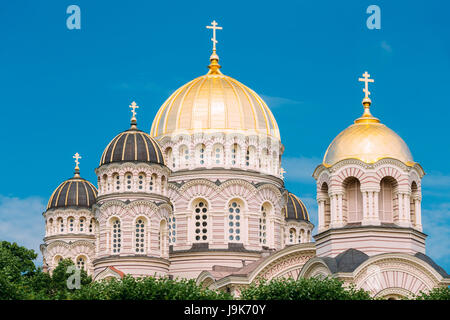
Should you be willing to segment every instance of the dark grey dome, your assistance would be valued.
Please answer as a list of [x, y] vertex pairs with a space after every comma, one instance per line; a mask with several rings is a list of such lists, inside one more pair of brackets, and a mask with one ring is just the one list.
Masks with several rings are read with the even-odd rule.
[[132, 127], [132, 128], [117, 135], [108, 145], [102, 155], [99, 166], [106, 164], [116, 162], [149, 162], [164, 165], [164, 158], [158, 143], [148, 134], [142, 131]]
[[88, 181], [77, 176], [62, 182], [55, 190], [50, 198], [47, 206], [47, 210], [52, 209], [68, 207], [80, 207], [91, 208], [96, 201], [97, 193], [97, 189]]
[[288, 193], [288, 198], [285, 208], [284, 206], [284, 211], [286, 220], [290, 220], [307, 221], [309, 222], [309, 215], [307, 211], [306, 207], [304, 204], [298, 197], [291, 193]]

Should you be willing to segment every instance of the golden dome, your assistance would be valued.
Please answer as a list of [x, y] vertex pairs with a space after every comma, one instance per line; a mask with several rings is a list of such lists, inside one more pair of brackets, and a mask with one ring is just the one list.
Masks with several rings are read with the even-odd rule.
[[393, 158], [401, 161], [410, 167], [414, 165], [413, 157], [407, 145], [400, 136], [383, 124], [376, 118], [371, 115], [369, 108], [371, 103], [369, 98], [364, 98], [363, 103], [365, 110], [363, 116], [355, 120], [355, 123], [344, 130], [332, 141], [325, 154], [323, 161], [324, 166], [329, 167], [342, 160], [347, 159], [357, 159], [367, 163], [374, 163], [379, 160], [385, 158]]
[[260, 134], [280, 139], [280, 134], [275, 118], [262, 98], [252, 90], [236, 80], [221, 73], [217, 55], [214, 52], [210, 59], [209, 72], [187, 83], [173, 93], [160, 108], [152, 124], [151, 133], [152, 137], [182, 133], [190, 134], [200, 132], [208, 133], [219, 132], [229, 133], [234, 132], [246, 134]]

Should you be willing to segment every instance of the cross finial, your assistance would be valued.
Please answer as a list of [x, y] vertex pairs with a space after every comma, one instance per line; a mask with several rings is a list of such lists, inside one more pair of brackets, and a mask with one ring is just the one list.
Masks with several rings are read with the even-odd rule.
[[216, 39], [216, 30], [221, 30], [224, 28], [218, 26], [217, 22], [215, 20], [210, 24], [213, 26], [206, 26], [206, 28], [214, 30], [213, 31], [213, 38], [212, 36], [211, 40], [213, 43], [213, 53], [217, 52], [216, 51], [216, 44], [219, 42]]
[[373, 83], [374, 81], [374, 79], [368, 79], [370, 78], [370, 74], [366, 71], [365, 72], [363, 75], [364, 78], [359, 78], [360, 83], [361, 82], [365, 82], [365, 89], [364, 87], [363, 91], [365, 94], [365, 98], [363, 99], [369, 99], [370, 91], [368, 89], [368, 84], [369, 82]]
[[370, 74], [366, 71], [365, 72], [362, 76], [364, 77], [357, 79], [361, 82], [364, 82], [365, 84], [363, 91], [365, 94], [365, 96], [362, 102], [364, 109], [363, 115], [359, 118], [355, 120], [355, 123], [365, 123], [369, 122], [374, 123], [379, 123], [380, 121], [372, 115], [370, 111], [371, 99], [369, 98], [370, 92], [368, 88], [368, 84], [374, 82], [374, 79], [368, 79], [370, 78]]
[[72, 157], [75, 159], [75, 175], [79, 175], [79, 159], [81, 159], [82, 158], [78, 152]]
[[132, 112], [132, 116], [131, 121], [132, 125], [135, 125], [137, 120], [136, 118], [136, 114], [137, 114], [135, 110], [135, 109], [139, 108], [135, 102], [134, 100], [129, 107], [133, 110], [130, 111]]

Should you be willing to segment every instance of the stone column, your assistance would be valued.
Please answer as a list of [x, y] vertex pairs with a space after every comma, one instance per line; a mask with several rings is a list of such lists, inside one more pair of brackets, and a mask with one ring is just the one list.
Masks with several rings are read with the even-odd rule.
[[416, 219], [416, 223], [415, 228], [419, 230], [420, 231], [422, 231], [421, 216], [421, 201], [419, 197], [418, 197], [414, 198], [415, 213]]
[[205, 160], [206, 166], [208, 169], [212, 168], [214, 159], [214, 155], [212, 145], [211, 143], [207, 143], [206, 145], [205, 152]]
[[331, 222], [331, 228], [338, 228], [343, 227], [344, 223], [343, 216], [343, 208], [342, 203], [343, 193], [341, 192], [335, 192], [337, 193], [330, 194], [330, 200]]
[[399, 211], [398, 225], [404, 227], [410, 227], [411, 225], [409, 207], [409, 194], [405, 192], [399, 192], [398, 195], [398, 213]]
[[379, 225], [381, 224], [378, 213], [378, 196], [379, 192], [375, 190], [371, 189], [372, 190], [366, 190], [362, 191], [363, 193], [363, 204], [364, 202], [364, 196], [367, 198], [363, 207], [363, 216], [362, 225]]
[[319, 233], [323, 231], [325, 228], [325, 205], [326, 199], [320, 197], [317, 201], [318, 201], [318, 231]]
[[340, 226], [343, 226], [346, 222], [343, 217], [343, 194], [341, 193], [337, 194], [337, 195], [338, 219]]
[[335, 195], [330, 195], [330, 205], [331, 219], [330, 224], [331, 228], [335, 228], [337, 224], [337, 208], [336, 206]]
[[374, 194], [374, 219], [377, 223], [378, 226], [379, 224], [380, 226], [381, 222], [379, 215], [379, 191], [375, 191]]
[[366, 191], [362, 191], [362, 198], [363, 202], [362, 211], [363, 209], [362, 216], [362, 225], [370, 224], [369, 220], [368, 205], [368, 192]]

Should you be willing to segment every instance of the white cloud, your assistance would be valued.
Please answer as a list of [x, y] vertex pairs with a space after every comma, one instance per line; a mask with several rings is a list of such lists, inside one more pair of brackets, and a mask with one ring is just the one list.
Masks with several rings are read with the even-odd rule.
[[302, 103], [303, 102], [287, 98], [270, 96], [265, 95], [261, 95], [262, 99], [267, 103], [270, 108], [274, 108], [282, 106], [293, 105], [297, 105]]
[[[424, 232], [428, 234], [427, 243], [427, 254], [435, 260], [442, 267], [450, 265], [450, 243], [449, 239], [450, 235], [450, 203], [442, 203], [440, 204], [432, 205], [422, 209], [422, 223], [424, 227]], [[445, 271], [450, 272], [447, 267]]]
[[282, 167], [286, 170], [285, 179], [289, 181], [299, 182], [315, 184], [314, 178], [312, 176], [315, 169], [321, 162], [320, 158], [312, 157], [311, 158], [305, 157], [286, 157], [282, 159]]
[[42, 261], [42, 257], [40, 253], [39, 246], [42, 243], [45, 232], [45, 224], [42, 213], [45, 209], [45, 199], [38, 197], [28, 197], [23, 199], [15, 197], [9, 197], [0, 195], [0, 240], [4, 240], [17, 243], [30, 249], [34, 249], [39, 255], [36, 262], [41, 265]]

